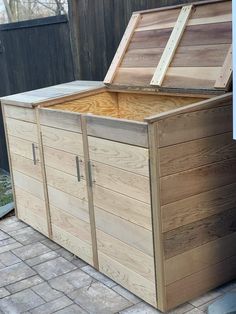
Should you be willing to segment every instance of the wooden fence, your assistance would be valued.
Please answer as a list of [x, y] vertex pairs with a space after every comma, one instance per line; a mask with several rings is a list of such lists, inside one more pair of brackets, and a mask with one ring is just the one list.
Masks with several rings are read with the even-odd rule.
[[103, 80], [115, 53], [132, 13], [132, 12], [142, 10], [183, 3], [192, 2], [192, 0], [106, 0], [100, 0], [96, 1], [92, 0], [69, 0], [69, 19], [71, 24], [72, 42], [73, 52], [76, 63], [76, 77], [87, 80]]
[[[29, 90], [37, 89], [43, 87], [71, 81], [75, 79], [74, 72], [74, 68], [71, 50], [70, 39], [70, 35], [67, 16], [59, 16], [20, 22], [0, 25], [0, 96], [4, 96]], [[2, 119], [0, 112], [0, 168], [8, 169], [8, 165], [5, 141]]]

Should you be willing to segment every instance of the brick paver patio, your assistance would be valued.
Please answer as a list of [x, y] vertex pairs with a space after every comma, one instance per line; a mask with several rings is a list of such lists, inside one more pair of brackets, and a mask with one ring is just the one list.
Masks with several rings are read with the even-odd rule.
[[[161, 313], [145, 303], [135, 296], [76, 257], [72, 254], [23, 223], [19, 221], [16, 217], [11, 217], [0, 221], [0, 313], [16, 314], [21, 313], [44, 314], [57, 313], [62, 314], [83, 313], [110, 314], [114, 313], [129, 314], [133, 313], [146, 314]], [[228, 291], [236, 290], [236, 281], [221, 287], [170, 312], [168, 313], [177, 314], [197, 314], [206, 313], [208, 305], [220, 298]]]

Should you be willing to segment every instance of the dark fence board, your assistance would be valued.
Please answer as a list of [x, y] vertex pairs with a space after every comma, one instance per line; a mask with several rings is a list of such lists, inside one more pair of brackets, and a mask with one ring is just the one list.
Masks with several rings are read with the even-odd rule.
[[73, 51], [75, 63], [76, 75], [76, 79], [95, 80], [103, 80], [115, 53], [131, 16], [133, 11], [137, 11], [178, 4], [192, 2], [192, 0], [112, 0], [101, 0], [97, 1], [91, 0], [69, 0], [69, 15], [71, 27]]
[[[52, 17], [2, 25], [0, 25], [0, 38], [2, 45], [2, 53], [0, 53], [0, 97], [8, 95], [44, 87], [71, 81], [75, 79], [70, 40], [70, 35], [67, 17], [65, 16]], [[6, 152], [5, 139], [2, 126], [2, 119], [0, 114], [0, 168], [7, 169]]]

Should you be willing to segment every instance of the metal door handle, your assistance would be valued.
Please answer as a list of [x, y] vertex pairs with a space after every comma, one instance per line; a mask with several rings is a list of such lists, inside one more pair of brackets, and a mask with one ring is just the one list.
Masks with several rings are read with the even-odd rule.
[[89, 186], [92, 187], [93, 186], [93, 182], [94, 182], [96, 181], [93, 181], [92, 174], [92, 168], [93, 166], [91, 162], [92, 161], [88, 161], [88, 170], [89, 182]]
[[35, 152], [36, 147], [34, 143], [32, 143], [32, 147], [33, 161], [34, 165], [38, 164], [37, 163], [36, 154], [36, 150]]
[[76, 163], [77, 175], [77, 179], [79, 183], [81, 180], [80, 164], [80, 161], [79, 156], [76, 156]]

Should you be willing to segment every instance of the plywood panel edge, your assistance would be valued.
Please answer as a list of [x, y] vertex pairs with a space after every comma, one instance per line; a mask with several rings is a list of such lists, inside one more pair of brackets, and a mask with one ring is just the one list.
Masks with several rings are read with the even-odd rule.
[[162, 226], [161, 210], [160, 199], [160, 174], [158, 153], [159, 153], [156, 147], [158, 147], [158, 138], [157, 129], [158, 125], [156, 123], [148, 124], [149, 153], [149, 161], [150, 173], [151, 197], [152, 219], [153, 235], [154, 255], [155, 265], [156, 287], [158, 309], [165, 311], [167, 307], [166, 298], [165, 282], [164, 259], [163, 241]]

